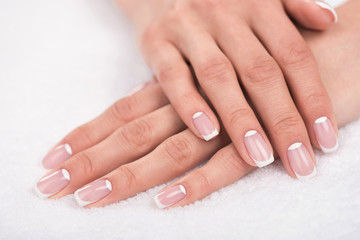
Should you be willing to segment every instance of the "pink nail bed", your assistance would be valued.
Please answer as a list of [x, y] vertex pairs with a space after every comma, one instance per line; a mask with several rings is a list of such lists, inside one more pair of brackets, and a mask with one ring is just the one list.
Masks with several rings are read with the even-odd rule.
[[54, 169], [64, 162], [70, 158], [72, 154], [72, 150], [69, 144], [65, 144], [61, 145], [51, 151], [43, 158], [42, 163], [43, 168], [44, 168], [47, 170]]
[[61, 169], [43, 178], [39, 181], [37, 183], [35, 186], [35, 191], [41, 199], [42, 198], [47, 198], [52, 195], [58, 192], [67, 186], [70, 181], [70, 175], [68, 171], [64, 169]]
[[93, 182], [77, 190], [74, 194], [76, 200], [78, 204], [82, 207], [98, 201], [102, 199], [108, 195], [112, 190], [112, 185], [110, 181], [101, 179]]
[[263, 167], [270, 164], [274, 161], [274, 157], [270, 149], [267, 144], [263, 138], [258, 132], [254, 130], [250, 130], [245, 134], [244, 141], [247, 150], [250, 156], [254, 161], [258, 167]]
[[322, 8], [326, 10], [332, 15], [333, 21], [334, 23], [338, 22], [338, 16], [334, 8], [328, 3], [322, 0], [315, 0], [315, 3]]
[[321, 117], [316, 120], [314, 124], [314, 129], [316, 138], [321, 148], [324, 153], [328, 153], [337, 150], [338, 146], [338, 141], [336, 133], [334, 128], [330, 120], [326, 117]]
[[202, 112], [198, 112], [193, 115], [193, 122], [196, 128], [205, 140], [208, 141], [210, 140], [219, 134], [218, 130], [216, 128], [206, 114]]
[[154, 198], [154, 200], [156, 204], [159, 208], [165, 208], [175, 204], [176, 203], [185, 198], [186, 194], [186, 190], [183, 185], [176, 185], [174, 186], [169, 188], [164, 191], [157, 194]]
[[316, 172], [316, 167], [309, 152], [303, 144], [299, 142], [297, 142], [293, 144], [288, 148], [288, 153], [287, 153], [291, 168], [292, 168], [297, 178], [301, 180], [305, 180], [310, 178], [316, 175], [317, 171]]

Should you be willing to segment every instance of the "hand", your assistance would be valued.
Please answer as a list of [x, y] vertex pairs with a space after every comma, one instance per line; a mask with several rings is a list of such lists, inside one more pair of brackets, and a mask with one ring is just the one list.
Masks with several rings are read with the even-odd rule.
[[[149, 1], [141, 2], [147, 10], [143, 17], [140, 10], [133, 19], [135, 29], [141, 41], [141, 47], [148, 64], [154, 72], [164, 92], [174, 108], [190, 130], [199, 137], [209, 140], [217, 136], [220, 130], [220, 125], [216, 115], [198, 91], [191, 70], [193, 70], [200, 85], [218, 114], [235, 147], [244, 161], [253, 166], [263, 167], [273, 162], [273, 146], [279, 155], [288, 173], [293, 177], [306, 178], [314, 175], [316, 171], [314, 154], [310, 143], [326, 152], [334, 151], [337, 147], [337, 128], [330, 99], [320, 79], [316, 62], [309, 48], [287, 15], [280, 0], [264, 1], [242, 0], [168, 0], [166, 1]], [[293, 13], [302, 24], [310, 19], [310, 11], [322, 13], [335, 20], [334, 15], [313, 2], [295, 1], [283, 1], [288, 11]], [[295, 8], [308, 9], [307, 15], [296, 14]], [[187, 65], [186, 60], [190, 63], [192, 69]], [[323, 131], [324, 126], [330, 131]], [[254, 107], [255, 113], [250, 105]]]
[[[205, 165], [189, 173], [159, 192], [157, 200], [161, 207], [174, 203], [170, 206], [182, 206], [204, 197], [212, 192], [241, 178], [255, 168], [246, 164], [240, 157], [231, 143], [220, 150], [216, 151], [228, 143], [228, 139], [221, 133], [221, 137], [207, 143], [197, 138], [187, 130], [168, 103], [158, 84], [153, 82], [144, 89], [117, 102], [103, 114], [94, 120], [76, 129], [58, 143], [43, 160], [43, 166], [48, 169], [53, 169], [35, 187], [42, 197], [58, 198], [71, 193], [94, 180], [100, 179], [76, 194], [79, 204], [89, 207], [101, 206], [124, 199], [158, 184], [165, 182], [183, 174], [187, 170], [216, 153]], [[360, 62], [360, 50], [358, 42], [359, 37], [360, 17], [357, 13], [360, 8], [360, 2], [354, 1], [338, 9], [345, 22], [324, 34], [303, 31], [306, 38], [315, 54], [320, 67], [322, 76], [326, 76], [324, 83], [335, 105], [337, 121], [341, 126], [359, 117], [360, 113], [360, 85], [358, 78], [360, 70], [357, 66]], [[169, 192], [174, 193], [177, 198], [163, 198]], [[181, 191], [186, 188], [186, 195]], [[161, 142], [160, 146], [155, 148]]]
[[[163, 183], [181, 175], [214, 153], [213, 157], [203, 166], [189, 173], [163, 189], [156, 198], [159, 206], [182, 206], [204, 197], [216, 190], [239, 179], [254, 169], [243, 161], [232, 144], [228, 145], [228, 139], [222, 132], [220, 137], [208, 142], [201, 141], [192, 134], [179, 119], [170, 105], [156, 82], [152, 82], [147, 87], [133, 95], [118, 101], [103, 114], [94, 120], [76, 129], [63, 139], [43, 160], [43, 166], [48, 169], [53, 169], [35, 187], [42, 197], [58, 198], [72, 193], [77, 189], [91, 182], [90, 186], [77, 192], [76, 197], [80, 205], [91, 207], [101, 206], [124, 199], [153, 186]], [[326, 76], [324, 83], [335, 105], [337, 120], [340, 126], [360, 117], [360, 80], [358, 82], [360, 58], [360, 48], [358, 42], [360, 38], [360, 17], [357, 13], [360, 8], [360, 2], [353, 2], [338, 9], [345, 21], [327, 33], [319, 35], [313, 32], [303, 32], [318, 61], [322, 76]], [[175, 194], [173, 198], [165, 197], [170, 193]]]

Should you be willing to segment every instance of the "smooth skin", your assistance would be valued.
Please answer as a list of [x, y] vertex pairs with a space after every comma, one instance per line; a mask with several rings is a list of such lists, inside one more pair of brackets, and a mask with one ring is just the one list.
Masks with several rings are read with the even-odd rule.
[[[153, 71], [170, 103], [187, 126], [197, 137], [209, 140], [208, 136], [215, 137], [220, 130], [219, 117], [242, 159], [252, 166], [263, 166], [254, 161], [244, 140], [248, 133], [255, 131], [260, 134], [265, 143], [265, 150], [273, 154], [273, 147], [279, 155], [289, 175], [296, 177], [290, 166], [288, 156], [288, 147], [297, 142], [303, 143], [308, 150], [315, 164], [315, 158], [311, 144], [320, 149], [314, 131], [314, 123], [318, 118], [326, 116], [333, 124], [336, 133], [337, 129], [331, 102], [321, 80], [316, 62], [310, 49], [288, 16], [287, 12], [304, 26], [319, 29], [328, 28], [336, 19], [329, 10], [322, 8], [313, 1], [292, 1], [271, 0], [265, 1], [243, 0], [169, 0], [124, 1], [118, 0], [119, 4], [132, 21], [142, 51], [147, 63]], [[207, 116], [214, 127], [212, 134], [204, 136], [197, 127], [193, 119], [200, 112]], [[197, 88], [197, 82], [210, 100], [210, 104], [203, 98]]]
[[[87, 207], [98, 207], [123, 200], [145, 190], [173, 179], [182, 175], [201, 163], [206, 159], [211, 158], [205, 165], [190, 172], [166, 188], [182, 183], [186, 190], [186, 197], [172, 206], [182, 206], [203, 198], [211, 193], [240, 179], [256, 168], [247, 164], [226, 135], [225, 131], [212, 141], [206, 142], [194, 135], [179, 118], [174, 109], [168, 102], [158, 83], [154, 82], [142, 90], [117, 102], [96, 119], [76, 129], [64, 138], [58, 145], [68, 143], [73, 149], [73, 156], [48, 174], [60, 169], [66, 169], [71, 176], [69, 185], [49, 198], [59, 198], [72, 193], [87, 184], [97, 179], [105, 179], [111, 182], [113, 191], [105, 197], [94, 203], [87, 205]], [[320, 34], [315, 32], [303, 31], [303, 35], [313, 51], [318, 62], [324, 84], [334, 105], [336, 120], [338, 125], [342, 126], [360, 117], [360, 80], [358, 82], [360, 58], [360, 49], [359, 44], [360, 34], [360, 1], [352, 1], [338, 9], [339, 14], [344, 21], [328, 31]]]

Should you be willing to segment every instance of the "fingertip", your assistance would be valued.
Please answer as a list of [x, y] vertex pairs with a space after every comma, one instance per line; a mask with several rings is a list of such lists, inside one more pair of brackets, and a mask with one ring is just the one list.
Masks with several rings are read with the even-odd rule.
[[334, 8], [329, 4], [325, 2], [318, 0], [316, 0], [315, 3], [316, 4], [319, 6], [320, 6], [321, 10], [325, 13], [326, 11], [328, 18], [329, 20], [330, 18], [331, 23], [335, 23], [338, 22], [338, 17], [336, 12]]
[[289, 1], [284, 1], [285, 8], [291, 16], [295, 19], [297, 23], [306, 28], [316, 30], [325, 30], [332, 26], [332, 25], [338, 21], [338, 17], [336, 12], [334, 8], [326, 2], [318, 0], [313, 1], [313, 0], [306, 1], [302, 0], [291, 0]]
[[192, 117], [193, 123], [196, 129], [201, 136], [205, 141], [209, 141], [219, 135], [219, 128], [215, 126], [220, 124], [214, 124], [212, 120], [210, 120], [210, 119], [206, 113], [202, 112], [195, 112]]

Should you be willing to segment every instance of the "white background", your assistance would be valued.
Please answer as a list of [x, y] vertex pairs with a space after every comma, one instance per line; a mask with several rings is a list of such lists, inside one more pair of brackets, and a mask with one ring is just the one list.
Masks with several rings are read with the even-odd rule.
[[91, 0], [32, 1], [18, 0], [5, 1], [0, 2], [0, 206], [0, 239], [295, 239], [360, 239], [360, 157], [359, 153], [360, 121], [351, 124], [340, 130], [340, 149], [335, 153], [326, 156], [317, 151], [318, 167], [318, 176], [310, 181], [302, 182], [289, 178], [280, 163], [258, 170], [236, 183], [217, 192], [203, 200], [189, 206], [165, 211], [156, 208], [151, 199], [162, 186], [156, 187], [127, 200], [103, 208], [88, 210], [79, 208], [71, 195], [60, 200], [39, 200], [32, 190], [33, 185], [44, 173], [39, 167], [40, 160], [48, 149], [72, 129], [99, 114], [114, 101], [122, 97], [131, 88], [141, 82], [150, 79], [151, 74], [142, 61], [131, 38], [130, 27], [124, 18], [109, 1]]

